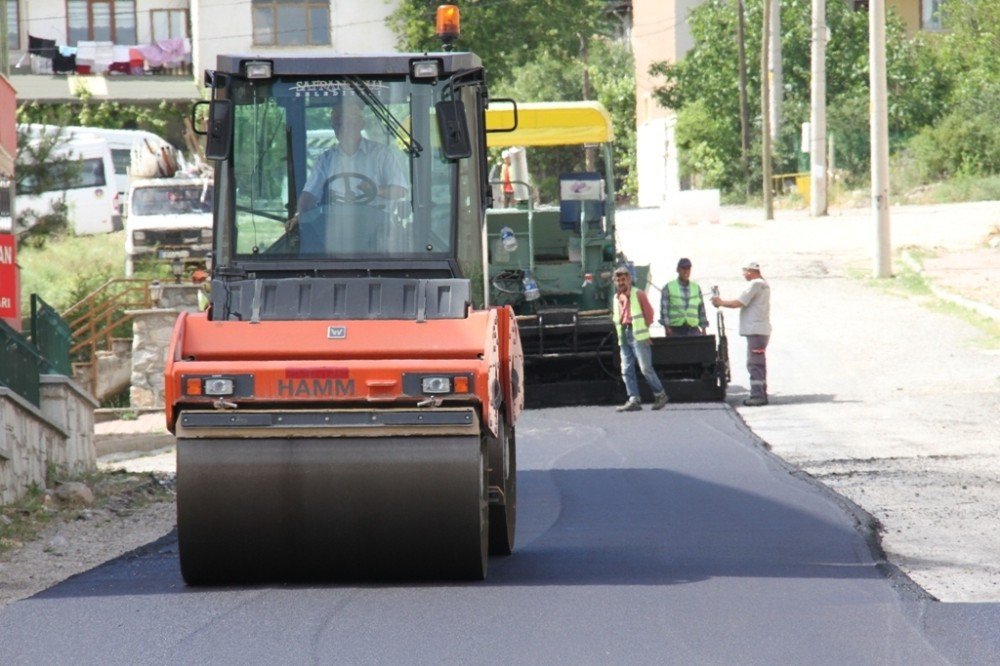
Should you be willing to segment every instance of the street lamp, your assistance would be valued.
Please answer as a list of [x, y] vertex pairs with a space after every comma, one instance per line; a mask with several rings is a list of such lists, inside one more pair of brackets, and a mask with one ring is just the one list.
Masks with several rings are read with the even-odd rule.
[[179, 256], [173, 259], [171, 266], [171, 270], [174, 276], [176, 284], [180, 284], [184, 271], [184, 262]]

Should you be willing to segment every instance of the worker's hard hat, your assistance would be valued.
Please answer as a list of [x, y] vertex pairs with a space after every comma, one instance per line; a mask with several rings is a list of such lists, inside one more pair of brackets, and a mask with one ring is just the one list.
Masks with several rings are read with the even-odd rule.
[[758, 262], [754, 261], [748, 261], [744, 263], [743, 268], [760, 272], [760, 266]]

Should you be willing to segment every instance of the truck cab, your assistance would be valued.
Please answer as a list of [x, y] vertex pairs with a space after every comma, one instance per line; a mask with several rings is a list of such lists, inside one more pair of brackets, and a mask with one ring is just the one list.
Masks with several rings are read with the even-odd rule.
[[[237, 317], [229, 292], [245, 276], [283, 278], [349, 275], [466, 278], [477, 286], [469, 296], [480, 305], [484, 302], [482, 228], [486, 197], [484, 132], [481, 118], [486, 101], [483, 94], [481, 65], [474, 54], [451, 53], [393, 58], [366, 56], [261, 60], [221, 57], [219, 70], [210, 75], [217, 104], [226, 103], [225, 121], [231, 128], [231, 156], [217, 167], [215, 251], [217, 285], [213, 286], [214, 317]], [[346, 97], [362, 105], [364, 149], [379, 152], [403, 177], [403, 194], [392, 198], [358, 195], [368, 184], [360, 166], [326, 175], [315, 207], [301, 212], [299, 202], [311, 176], [327, 151], [337, 150], [338, 143], [331, 127], [331, 109]], [[463, 159], [447, 158], [456, 149], [442, 141], [441, 126], [462, 143]], [[269, 69], [266, 77], [243, 76], [258, 67]], [[460, 124], [467, 129], [453, 133]]]
[[211, 179], [176, 177], [167, 178], [136, 179], [131, 184], [127, 200], [126, 231], [126, 258], [125, 273], [127, 277], [133, 277], [137, 264], [180, 260], [184, 263], [204, 265], [206, 256], [211, 250], [214, 188]]

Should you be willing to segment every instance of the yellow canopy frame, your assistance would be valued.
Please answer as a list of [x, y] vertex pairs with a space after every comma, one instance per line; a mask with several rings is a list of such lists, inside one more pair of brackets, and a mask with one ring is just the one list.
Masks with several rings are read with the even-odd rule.
[[[595, 101], [575, 102], [543, 102], [517, 104], [517, 128], [513, 131], [487, 131], [487, 147], [530, 146], [548, 146], [611, 143], [614, 134], [610, 114], [603, 105]], [[492, 108], [486, 110], [486, 130], [496, 130], [513, 127], [514, 123], [513, 106], [499, 102]]]

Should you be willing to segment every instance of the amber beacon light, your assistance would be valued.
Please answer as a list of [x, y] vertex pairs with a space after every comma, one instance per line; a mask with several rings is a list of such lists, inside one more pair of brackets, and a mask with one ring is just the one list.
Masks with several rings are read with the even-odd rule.
[[437, 8], [436, 17], [436, 34], [443, 41], [445, 51], [451, 51], [454, 43], [460, 35], [460, 15], [458, 5], [441, 5]]

